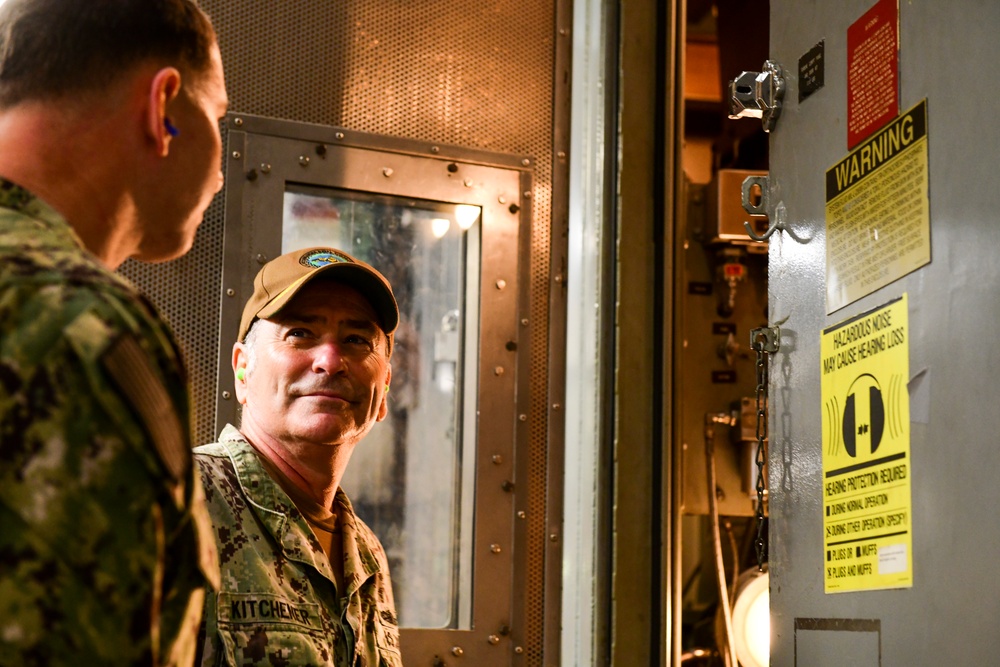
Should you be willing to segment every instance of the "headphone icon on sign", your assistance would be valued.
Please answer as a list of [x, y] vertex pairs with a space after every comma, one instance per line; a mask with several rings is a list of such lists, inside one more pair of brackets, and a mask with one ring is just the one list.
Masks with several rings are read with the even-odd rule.
[[848, 390], [842, 424], [842, 432], [846, 451], [852, 457], [857, 457], [859, 445], [870, 443], [870, 453], [874, 454], [882, 440], [885, 427], [885, 408], [881, 388], [877, 379], [869, 373], [864, 373], [855, 379]]

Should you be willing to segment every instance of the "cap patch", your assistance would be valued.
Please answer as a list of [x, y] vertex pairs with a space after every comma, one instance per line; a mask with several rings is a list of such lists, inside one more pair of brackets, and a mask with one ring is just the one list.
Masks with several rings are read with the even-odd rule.
[[312, 268], [320, 268], [327, 265], [338, 263], [354, 263], [351, 258], [334, 250], [320, 250], [316, 251], [312, 251], [300, 257], [299, 262], [301, 265]]

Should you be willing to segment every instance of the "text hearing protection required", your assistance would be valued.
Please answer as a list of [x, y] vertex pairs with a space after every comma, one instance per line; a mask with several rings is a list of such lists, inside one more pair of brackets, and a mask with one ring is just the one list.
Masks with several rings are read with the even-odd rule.
[[821, 341], [822, 452], [823, 472], [824, 580], [826, 593], [912, 587], [911, 481], [908, 378], [909, 371], [907, 294], [889, 303], [824, 330]]

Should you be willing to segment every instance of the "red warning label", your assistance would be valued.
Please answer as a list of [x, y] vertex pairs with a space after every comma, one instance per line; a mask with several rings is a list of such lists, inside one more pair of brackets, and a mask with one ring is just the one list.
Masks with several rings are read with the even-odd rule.
[[870, 10], [848, 28], [847, 38], [848, 46], [847, 110], [848, 150], [852, 149], [898, 114], [898, 0], [879, 0]]

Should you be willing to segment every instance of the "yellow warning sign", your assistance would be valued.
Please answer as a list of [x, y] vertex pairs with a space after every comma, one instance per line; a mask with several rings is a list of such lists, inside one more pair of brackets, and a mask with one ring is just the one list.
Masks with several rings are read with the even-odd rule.
[[892, 302], [824, 330], [821, 339], [822, 446], [824, 534], [824, 580], [826, 593], [912, 587], [912, 521], [908, 377], [909, 373], [907, 294]]
[[826, 172], [826, 195], [827, 313], [831, 313], [930, 262], [929, 200], [928, 195], [927, 104], [924, 100], [897, 118], [854, 150], [844, 159]]

